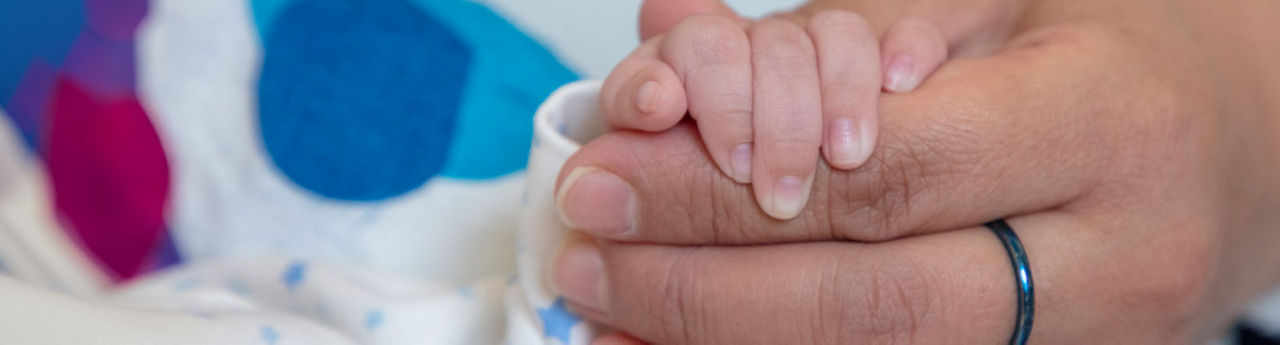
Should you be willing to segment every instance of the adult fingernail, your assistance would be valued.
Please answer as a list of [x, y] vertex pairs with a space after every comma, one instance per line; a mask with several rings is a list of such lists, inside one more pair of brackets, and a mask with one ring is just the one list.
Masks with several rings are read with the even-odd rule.
[[886, 88], [891, 91], [896, 92], [908, 92], [914, 89], [920, 81], [915, 72], [914, 59], [910, 56], [906, 54], [899, 54], [892, 58], [886, 68], [887, 78]]
[[665, 88], [659, 83], [655, 81], [647, 81], [638, 88], [636, 96], [636, 105], [638, 110], [646, 114], [652, 114], [657, 112], [657, 101]]
[[605, 285], [602, 259], [599, 251], [594, 245], [580, 242], [567, 245], [558, 256], [552, 268], [552, 283], [558, 293], [578, 305], [601, 312], [606, 311], [603, 297]]
[[571, 171], [564, 181], [557, 193], [557, 210], [563, 222], [571, 228], [607, 237], [618, 237], [630, 232], [634, 223], [636, 204], [636, 197], [630, 186], [618, 176], [597, 168], [587, 167], [578, 167]]
[[850, 169], [860, 164], [859, 160], [861, 156], [858, 134], [854, 126], [854, 121], [850, 118], [841, 118], [832, 122], [829, 131], [829, 139], [828, 148], [830, 152], [831, 165], [843, 169]]
[[793, 218], [799, 214], [805, 203], [805, 180], [795, 176], [782, 176], [775, 182], [773, 193], [773, 212], [770, 214], [776, 218], [785, 220]]
[[752, 151], [753, 147], [751, 143], [737, 145], [731, 152], [731, 159], [732, 178], [739, 183], [749, 183], [751, 178]]

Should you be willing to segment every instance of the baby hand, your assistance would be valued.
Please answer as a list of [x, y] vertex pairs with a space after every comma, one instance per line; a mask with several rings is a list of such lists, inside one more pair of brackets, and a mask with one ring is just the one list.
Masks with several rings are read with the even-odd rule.
[[820, 148], [830, 166], [840, 169], [855, 169], [869, 159], [878, 133], [877, 101], [882, 88], [892, 92], [909, 92], [944, 61], [948, 50], [940, 31], [923, 21], [905, 20], [890, 27], [881, 43], [872, 28], [856, 13], [829, 10], [805, 19], [768, 18], [752, 23], [722, 15], [697, 15], [681, 21], [665, 33], [648, 39], [614, 69], [605, 82], [599, 99], [607, 121], [613, 128], [660, 132], [677, 124], [687, 113], [694, 119], [711, 158], [724, 174], [740, 183], [751, 183], [758, 203], [766, 213], [781, 220], [798, 216], [807, 201], [814, 177]]

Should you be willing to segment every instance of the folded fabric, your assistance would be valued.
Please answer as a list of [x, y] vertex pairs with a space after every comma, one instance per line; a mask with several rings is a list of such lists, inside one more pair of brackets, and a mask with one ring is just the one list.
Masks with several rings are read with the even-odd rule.
[[535, 140], [529, 156], [527, 192], [519, 221], [519, 243], [487, 243], [494, 252], [514, 246], [519, 274], [511, 270], [460, 283], [406, 275], [341, 261], [264, 256], [214, 259], [180, 265], [98, 293], [83, 294], [78, 298], [41, 289], [12, 279], [0, 278], [0, 300], [15, 302], [0, 310], [0, 334], [18, 336], [4, 339], [18, 343], [69, 343], [122, 344], [155, 343], [260, 344], [497, 344], [588, 344], [596, 329], [568, 312], [546, 278], [549, 263], [570, 234], [554, 213], [554, 184], [561, 165], [581, 144], [602, 131], [595, 100], [599, 82], [572, 83], [553, 95], [539, 111], [535, 121]]

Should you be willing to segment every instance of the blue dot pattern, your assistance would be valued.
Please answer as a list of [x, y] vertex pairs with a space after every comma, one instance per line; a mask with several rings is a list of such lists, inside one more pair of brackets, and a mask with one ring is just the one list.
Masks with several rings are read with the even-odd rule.
[[378, 309], [375, 309], [368, 312], [365, 317], [365, 328], [370, 331], [374, 331], [382, 325], [384, 320], [384, 316], [382, 310]]
[[560, 340], [562, 344], [569, 344], [573, 327], [580, 322], [579, 318], [567, 310], [564, 299], [565, 298], [561, 297], [556, 299], [550, 307], [545, 309], [538, 309], [537, 313], [543, 324], [543, 332], [545, 336]]
[[[403, 56], [357, 61], [350, 55], [371, 55], [367, 52], [346, 52], [343, 63], [353, 65], [366, 64], [364, 70], [394, 66], [431, 66], [425, 61], [467, 57], [465, 68], [459, 67], [461, 84], [450, 85], [451, 79], [431, 79], [436, 84], [391, 91], [414, 90], [416, 96], [445, 100], [441, 92], [458, 91], [455, 117], [440, 118], [439, 137], [418, 126], [430, 121], [405, 115], [383, 118], [394, 125], [353, 124], [344, 121], [345, 131], [374, 130], [362, 136], [352, 133], [352, 137], [389, 145], [390, 138], [409, 138], [399, 142], [412, 147], [392, 149], [389, 154], [364, 155], [362, 160], [343, 156], [359, 150], [340, 147], [349, 144], [335, 141], [328, 147], [292, 148], [289, 152], [268, 146], [269, 155], [285, 174], [298, 185], [326, 197], [344, 200], [371, 201], [409, 191], [423, 176], [410, 173], [431, 170], [427, 160], [415, 155], [443, 150], [445, 157], [436, 176], [473, 180], [489, 179], [516, 172], [525, 166], [532, 135], [532, 116], [538, 106], [555, 88], [578, 78], [543, 47], [483, 5], [470, 1], [444, 0], [398, 0], [386, 2], [364, 2], [382, 7], [346, 15], [353, 17], [401, 9], [404, 17], [419, 17], [423, 26], [442, 27], [462, 42], [461, 47], [447, 47], [443, 39], [435, 43], [415, 43], [422, 47], [432, 44], [431, 54], [440, 55], [419, 58]], [[353, 25], [361, 19], [332, 20], [328, 17], [287, 18], [300, 7], [341, 7], [354, 0], [251, 0], [254, 19], [266, 49], [266, 59], [274, 61], [278, 48], [297, 44], [276, 42], [282, 37], [298, 37], [298, 33], [281, 34], [279, 30], [305, 31], [312, 42], [344, 30], [338, 24]], [[316, 131], [310, 128], [267, 127], [263, 118], [264, 143], [274, 142], [307, 146], [300, 140], [325, 136], [320, 134], [292, 134], [285, 131]], [[386, 43], [388, 38], [371, 36], [357, 37], [358, 33], [350, 32], [343, 39], [353, 48]], [[304, 76], [315, 83], [352, 83], [324, 73]], [[341, 95], [325, 102], [351, 109], [350, 100], [357, 96]], [[390, 87], [349, 88], [351, 92], [378, 93]], [[260, 80], [259, 103], [276, 102], [268, 99]], [[384, 135], [380, 130], [400, 131], [419, 135]], [[291, 151], [313, 156], [307, 159], [289, 158]], [[308, 171], [303, 166], [319, 161], [327, 164], [313, 164], [325, 168]], [[358, 161], [362, 167], [332, 167]], [[410, 35], [403, 35], [402, 42], [423, 39]], [[323, 60], [339, 60], [338, 55], [314, 57]], [[396, 175], [405, 180], [386, 179], [378, 175]], [[400, 105], [389, 103], [378, 105], [389, 110]], [[354, 81], [371, 80], [373, 77], [355, 77]], [[276, 67], [299, 69], [287, 63]], [[315, 26], [324, 26], [325, 30], [309, 31]], [[402, 10], [406, 3], [417, 10]], [[376, 30], [363, 30], [361, 35], [369, 35]], [[263, 79], [275, 72], [264, 70]], [[396, 76], [400, 80], [411, 80], [405, 76]], [[437, 145], [448, 136], [452, 139]], [[280, 102], [297, 102], [299, 98]], [[377, 85], [390, 85], [384, 80]], [[382, 95], [371, 96], [380, 101]]]
[[281, 12], [264, 40], [265, 53], [259, 84], [259, 118], [264, 147], [280, 170], [295, 183], [322, 196], [341, 200], [374, 201], [399, 195], [418, 187], [442, 170], [453, 136], [453, 130], [469, 69], [471, 51], [454, 33], [427, 14], [401, 0], [372, 1], [360, 0], [315, 0], [295, 3]]
[[8, 273], [10, 271], [9, 270], [4, 261], [2, 260], [0, 260], [0, 274]]
[[305, 278], [307, 268], [306, 267], [305, 263], [299, 262], [294, 262], [288, 266], [282, 275], [282, 282], [289, 291], [293, 291], [295, 287], [301, 284]]
[[269, 326], [261, 326], [260, 331], [260, 336], [264, 343], [268, 345], [274, 345], [281, 338], [277, 332], [273, 327]]

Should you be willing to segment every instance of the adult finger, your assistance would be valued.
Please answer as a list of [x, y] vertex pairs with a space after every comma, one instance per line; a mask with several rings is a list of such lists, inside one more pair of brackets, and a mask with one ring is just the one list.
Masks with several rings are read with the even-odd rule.
[[880, 95], [880, 59], [878, 53], [878, 39], [864, 18], [854, 13], [842, 11], [828, 11], [816, 15], [808, 21], [807, 30], [815, 45], [821, 82], [822, 114], [825, 131], [822, 147], [828, 164], [837, 169], [853, 169], [865, 162], [873, 150], [878, 132], [878, 99]]
[[[559, 207], [567, 223], [593, 235], [617, 240], [677, 244], [739, 244], [842, 239], [873, 241], [947, 230], [1014, 214], [1022, 214], [1065, 205], [1089, 192], [1122, 157], [1115, 149], [1136, 135], [1157, 140], [1169, 134], [1159, 122], [1174, 91], [1165, 81], [1139, 77], [1141, 61], [1118, 61], [1125, 54], [1079, 54], [1132, 48], [1093, 31], [1049, 31], [1027, 39], [1028, 47], [987, 58], [953, 61], [938, 71], [927, 84], [909, 94], [883, 96], [881, 103], [881, 130], [876, 150], [864, 166], [853, 171], [835, 171], [820, 164], [806, 210], [790, 221], [775, 220], [753, 206], [748, 187], [736, 185], [715, 173], [697, 137], [685, 123], [668, 132], [652, 134], [618, 133], [608, 134], [586, 145], [568, 161], [561, 174]], [[626, 192], [636, 201], [623, 210], [610, 209], [608, 203], [594, 203], [602, 189], [565, 183], [564, 177], [576, 170], [589, 170], [609, 174], [624, 187], [605, 190]], [[619, 215], [613, 223], [575, 224], [575, 217], [603, 214]], [[1093, 87], [1103, 82], [1136, 93], [1124, 97]], [[1109, 116], [1120, 111], [1129, 116]]]
[[[610, 243], [578, 244], [578, 254], [559, 257], [555, 270], [556, 286], [585, 317], [657, 344], [839, 344], [854, 343], [991, 344], [1007, 342], [1012, 333], [1015, 310], [1015, 281], [1010, 261], [996, 236], [982, 227], [874, 244], [835, 242], [743, 247], [675, 247]], [[1117, 235], [1066, 213], [1053, 212], [1011, 220], [1027, 251], [1035, 283], [1036, 311], [1031, 343], [1178, 343], [1189, 331], [1168, 328], [1181, 318], [1193, 314], [1211, 271], [1206, 255], [1211, 243], [1176, 235], [1153, 240], [1149, 231], [1137, 230], [1138, 236]]]
[[[753, 118], [750, 124], [754, 137], [751, 181], [756, 199], [765, 213], [777, 219], [790, 219], [798, 215], [808, 200], [822, 140], [822, 101], [815, 50], [812, 42], [804, 30], [792, 22], [776, 18], [766, 18], [752, 25], [749, 30], [752, 54], [753, 98]], [[718, 128], [738, 125], [729, 123], [710, 123], [701, 119], [697, 122], [700, 129], [705, 127]], [[721, 141], [715, 138], [706, 137], [708, 144]]]

